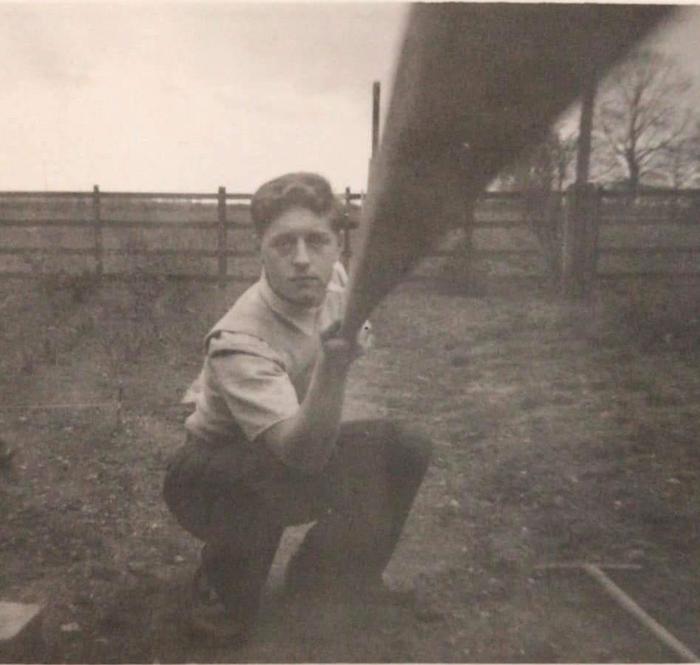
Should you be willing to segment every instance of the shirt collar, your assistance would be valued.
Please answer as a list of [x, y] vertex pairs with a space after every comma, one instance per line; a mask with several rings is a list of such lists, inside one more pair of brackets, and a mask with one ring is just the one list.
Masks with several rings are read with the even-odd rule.
[[269, 283], [263, 270], [259, 282], [259, 293], [266, 304], [277, 314], [295, 326], [307, 335], [311, 336], [316, 334], [318, 317], [323, 305], [307, 307], [296, 305], [281, 298], [273, 291]]

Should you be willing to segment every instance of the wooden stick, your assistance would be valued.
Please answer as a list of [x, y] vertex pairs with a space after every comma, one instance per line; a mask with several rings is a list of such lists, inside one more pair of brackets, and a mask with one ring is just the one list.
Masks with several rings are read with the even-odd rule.
[[606, 592], [624, 609], [634, 617], [685, 662], [700, 663], [700, 657], [689, 649], [647, 613], [603, 572], [598, 565], [591, 564], [582, 564], [582, 569], [603, 587]]
[[583, 568], [587, 565], [594, 565], [600, 568], [626, 570], [639, 570], [643, 567], [638, 564], [606, 563], [602, 563], [590, 564], [586, 562], [580, 562], [574, 561], [572, 562], [558, 562], [542, 564], [535, 566], [535, 570], [548, 570], [571, 569], [579, 569]]

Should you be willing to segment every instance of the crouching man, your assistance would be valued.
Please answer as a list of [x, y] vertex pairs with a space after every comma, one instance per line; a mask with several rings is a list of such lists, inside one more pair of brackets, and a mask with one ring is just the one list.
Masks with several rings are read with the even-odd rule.
[[392, 555], [430, 459], [430, 442], [385, 421], [340, 422], [346, 382], [351, 364], [361, 351], [361, 341], [350, 343], [337, 335], [345, 301], [341, 280], [337, 279], [342, 211], [327, 181], [314, 173], [292, 173], [263, 184], [252, 199], [251, 212], [259, 240], [263, 269], [261, 279], [245, 292], [206, 336], [203, 370], [194, 413], [186, 420], [187, 440], [168, 465], [164, 488], [165, 501], [183, 528], [205, 543], [196, 580], [197, 595], [190, 616], [194, 629], [234, 642], [247, 638], [257, 612], [260, 596], [285, 527], [315, 521], [286, 570], [286, 586], [291, 590], [344, 592], [371, 595], [382, 591], [382, 573]]

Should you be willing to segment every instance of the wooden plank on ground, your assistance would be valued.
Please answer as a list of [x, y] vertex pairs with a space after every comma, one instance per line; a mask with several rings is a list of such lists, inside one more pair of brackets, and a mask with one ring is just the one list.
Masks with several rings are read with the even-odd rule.
[[38, 604], [30, 604], [4, 601], [0, 601], [0, 645], [3, 645], [19, 637], [24, 631], [29, 630], [32, 623], [37, 620], [42, 610], [42, 606]]

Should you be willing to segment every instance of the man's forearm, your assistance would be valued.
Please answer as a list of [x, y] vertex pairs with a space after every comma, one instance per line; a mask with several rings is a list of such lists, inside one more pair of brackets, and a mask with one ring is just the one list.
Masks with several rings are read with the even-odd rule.
[[263, 441], [269, 447], [287, 464], [311, 473], [322, 470], [332, 454], [340, 426], [349, 362], [321, 354], [314, 371], [308, 391], [296, 415], [273, 426], [262, 434]]

